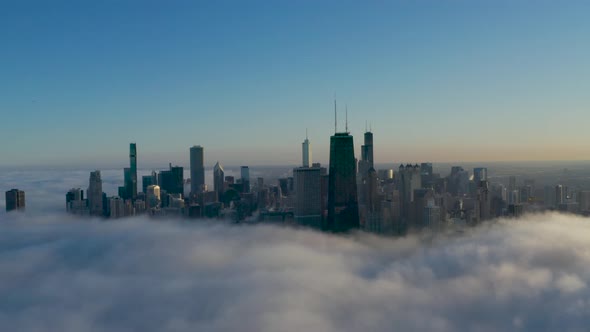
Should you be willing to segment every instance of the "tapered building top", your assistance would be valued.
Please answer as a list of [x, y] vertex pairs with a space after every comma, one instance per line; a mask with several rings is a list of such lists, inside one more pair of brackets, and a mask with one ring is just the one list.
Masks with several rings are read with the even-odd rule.
[[307, 134], [307, 129], [306, 131], [306, 138], [302, 144], [302, 166], [305, 167], [309, 167], [312, 163], [312, 159], [311, 144], [308, 139]]
[[223, 166], [219, 163], [221, 162], [217, 161], [214, 167], [214, 173], [215, 171], [219, 171], [219, 170], [223, 172], [224, 171]]

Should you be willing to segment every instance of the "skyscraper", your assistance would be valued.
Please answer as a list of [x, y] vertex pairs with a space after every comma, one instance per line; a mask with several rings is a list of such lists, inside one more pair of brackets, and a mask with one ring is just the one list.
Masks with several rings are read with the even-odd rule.
[[6, 212], [17, 210], [21, 211], [25, 209], [25, 192], [21, 190], [15, 189], [11, 189], [11, 190], [5, 192], [6, 208]]
[[487, 181], [488, 177], [488, 173], [487, 168], [481, 167], [477, 168], [474, 168], [473, 171], [473, 181], [478, 187], [481, 181]]
[[220, 164], [218, 160], [214, 167], [213, 171], [214, 181], [214, 190], [217, 194], [218, 199], [222, 193], [223, 195], [224, 189], [224, 170], [221, 164]]
[[305, 167], [310, 167], [310, 166], [312, 162], [312, 158], [311, 145], [308, 139], [307, 134], [307, 130], [306, 133], [306, 138], [302, 144], [302, 166]]
[[369, 131], [367, 131], [364, 135], [364, 145], [360, 148], [362, 148], [361, 153], [362, 160], [366, 161], [369, 163], [369, 167], [374, 167], [373, 143], [373, 133]]
[[396, 177], [400, 194], [400, 209], [401, 215], [405, 222], [409, 222], [413, 216], [413, 212], [412, 205], [414, 201], [414, 194], [416, 190], [421, 188], [421, 175], [420, 166], [408, 164], [406, 166], [400, 165], [398, 173]]
[[147, 193], [147, 188], [151, 185], [157, 185], [158, 183], [157, 179], [157, 175], [155, 171], [151, 171], [153, 172], [149, 175], [142, 176], [142, 191], [143, 193]]
[[295, 189], [296, 194], [294, 208], [294, 217], [296, 222], [300, 224], [310, 226], [316, 228], [321, 228], [322, 214], [322, 176], [326, 174], [326, 169], [319, 166], [319, 164], [315, 164], [311, 167], [300, 167], [293, 170], [296, 188]]
[[563, 185], [556, 185], [555, 189], [555, 193], [556, 201], [557, 206], [564, 203], [566, 198], [566, 196]]
[[190, 148], [190, 165], [191, 187], [191, 194], [196, 194], [202, 192], [205, 184], [204, 157], [204, 151], [203, 147], [199, 146], [194, 146]]
[[149, 209], [157, 208], [159, 205], [161, 200], [160, 193], [160, 187], [156, 185], [150, 185], [147, 187], [146, 194], [146, 207]]
[[116, 196], [109, 198], [109, 207], [110, 215], [109, 217], [113, 219], [124, 217], [126, 215], [125, 210], [125, 201], [121, 198], [117, 196]]
[[361, 159], [358, 163], [358, 171], [361, 179], [366, 179], [369, 168], [374, 167], [373, 154], [373, 134], [367, 130], [364, 135], [364, 145], [361, 146]]
[[136, 143], [130, 143], [129, 157], [130, 159], [130, 166], [127, 170], [126, 168], [124, 173], [125, 177], [125, 191], [126, 197], [122, 197], [125, 199], [136, 199], [137, 195], [137, 154]]
[[477, 203], [479, 205], [479, 214], [480, 212], [479, 219], [482, 221], [488, 220], [491, 218], [490, 205], [491, 203], [489, 189], [489, 184], [487, 180], [482, 180], [478, 182], [478, 187], [476, 195]]
[[421, 183], [423, 188], [432, 188], [433, 186], [433, 167], [432, 163], [421, 163], [420, 167], [421, 171]]
[[327, 230], [336, 232], [347, 231], [351, 229], [359, 227], [359, 218], [356, 173], [356, 162], [354, 154], [354, 146], [353, 137], [347, 132], [336, 133], [330, 138], [330, 159], [328, 189], [328, 218], [326, 226]]
[[161, 171], [160, 176], [158, 183], [162, 190], [166, 191], [169, 194], [177, 194], [184, 195], [184, 188], [183, 167], [177, 166], [173, 167], [171, 163], [169, 166], [169, 170]]
[[103, 198], [102, 185], [101, 174], [99, 170], [90, 173], [89, 186], [87, 192], [90, 214], [96, 216], [103, 216]]
[[373, 135], [370, 131], [366, 131], [364, 135], [364, 145], [361, 146], [361, 158], [358, 162], [358, 169], [357, 184], [359, 192], [358, 191], [359, 210], [361, 218], [361, 223], [363, 223], [366, 215], [369, 208], [367, 207], [370, 193], [369, 192], [369, 170], [374, 168], [373, 155]]
[[248, 193], [250, 192], [250, 178], [249, 167], [247, 166], [241, 166], [241, 180], [243, 187], [243, 192]]

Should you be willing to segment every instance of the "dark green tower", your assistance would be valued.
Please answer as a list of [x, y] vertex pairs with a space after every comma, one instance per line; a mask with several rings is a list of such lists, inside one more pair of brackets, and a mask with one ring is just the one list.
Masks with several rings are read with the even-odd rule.
[[354, 154], [354, 148], [353, 137], [347, 132], [342, 133], [335, 133], [330, 140], [330, 160], [329, 173], [328, 196], [328, 217], [326, 225], [326, 230], [336, 232], [345, 232], [359, 227], [359, 218], [356, 175], [356, 162]]

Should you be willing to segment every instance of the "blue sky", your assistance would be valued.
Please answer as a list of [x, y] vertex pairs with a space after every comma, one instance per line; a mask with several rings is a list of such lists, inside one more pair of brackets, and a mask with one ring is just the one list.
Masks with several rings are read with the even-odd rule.
[[138, 143], [139, 161], [186, 164], [190, 145], [205, 145], [207, 163], [266, 165], [298, 163], [306, 127], [313, 147], [314, 159], [327, 163], [329, 136], [333, 131], [333, 99], [336, 94], [344, 119], [344, 105], [348, 104], [350, 129], [358, 146], [367, 121], [372, 122], [377, 162], [532, 160], [589, 159], [590, 87], [590, 3], [586, 1], [405, 1], [0, 1], [0, 113], [0, 166], [86, 164], [125, 165], [129, 141]]

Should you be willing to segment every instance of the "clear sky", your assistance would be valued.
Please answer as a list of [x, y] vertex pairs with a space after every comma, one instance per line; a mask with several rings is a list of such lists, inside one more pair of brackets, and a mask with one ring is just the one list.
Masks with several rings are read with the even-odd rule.
[[376, 162], [590, 159], [590, 1], [499, 0], [365, 1], [35, 1], [0, 1], [0, 165], [127, 164], [128, 142], [138, 143], [139, 160], [187, 164], [190, 145], [204, 145], [208, 166], [218, 159], [226, 164], [294, 164], [299, 162], [301, 145], [307, 127], [315, 159], [326, 163], [330, 136], [333, 131], [333, 99], [336, 94], [344, 119], [344, 105], [348, 104], [350, 129], [359, 147], [366, 121], [373, 123]]

